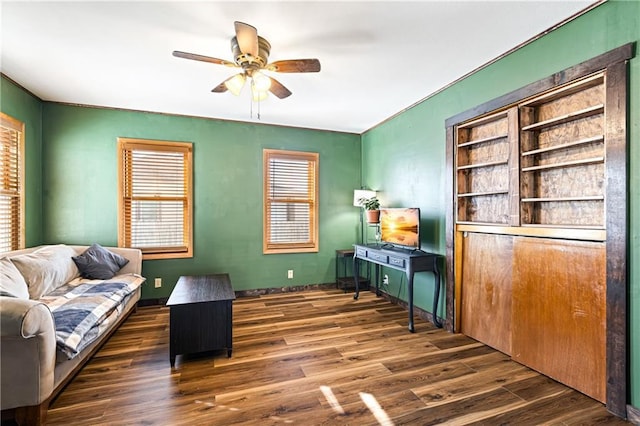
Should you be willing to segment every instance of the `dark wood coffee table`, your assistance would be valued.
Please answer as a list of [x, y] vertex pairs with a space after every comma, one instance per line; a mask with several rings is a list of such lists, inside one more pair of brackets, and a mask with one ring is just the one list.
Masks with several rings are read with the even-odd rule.
[[181, 276], [178, 281], [169, 298], [166, 305], [170, 307], [170, 365], [174, 367], [176, 355], [202, 352], [223, 349], [227, 349], [227, 356], [231, 358], [232, 350], [232, 302], [235, 296], [228, 274], [197, 276]]

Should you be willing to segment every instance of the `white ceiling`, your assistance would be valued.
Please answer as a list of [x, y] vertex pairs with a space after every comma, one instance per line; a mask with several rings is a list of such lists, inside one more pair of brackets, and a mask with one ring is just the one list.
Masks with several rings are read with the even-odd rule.
[[[16, 2], [1, 0], [1, 72], [43, 100], [309, 128], [361, 133], [426, 97], [471, 71], [589, 6], [594, 1], [353, 1], [291, 1], [107, 2]], [[257, 105], [253, 105], [252, 119], [250, 93], [245, 89], [238, 98], [230, 93], [214, 94], [210, 90], [237, 71], [228, 67], [172, 57], [172, 50], [179, 50], [231, 60], [230, 40], [236, 19], [253, 25], [272, 45], [270, 61], [303, 58], [318, 58], [322, 66], [321, 73], [271, 74], [294, 93], [282, 101], [273, 96], [260, 103], [261, 120], [256, 119]]]

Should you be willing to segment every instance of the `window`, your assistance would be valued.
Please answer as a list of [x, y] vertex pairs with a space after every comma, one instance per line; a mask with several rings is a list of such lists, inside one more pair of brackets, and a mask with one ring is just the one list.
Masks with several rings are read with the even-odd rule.
[[24, 219], [25, 215], [24, 208], [24, 123], [0, 112], [0, 127], [1, 131], [0, 152], [0, 252], [4, 252], [24, 248], [25, 242]]
[[138, 248], [142, 250], [144, 259], [176, 258], [192, 257], [192, 144], [184, 142], [173, 142], [118, 138], [119, 166], [119, 246]]
[[263, 250], [265, 254], [275, 253], [318, 252], [318, 179], [319, 155], [314, 153], [274, 150], [263, 150], [264, 192], [264, 221]]

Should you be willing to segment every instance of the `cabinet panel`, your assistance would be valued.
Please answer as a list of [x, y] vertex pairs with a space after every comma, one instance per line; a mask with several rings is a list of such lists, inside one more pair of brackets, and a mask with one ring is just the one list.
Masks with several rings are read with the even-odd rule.
[[462, 273], [462, 281], [461, 332], [507, 354], [511, 354], [512, 261], [512, 236], [472, 233], [468, 233], [466, 237], [461, 238], [463, 246], [462, 253], [463, 268]]
[[580, 391], [600, 401], [606, 400], [606, 255], [604, 243], [595, 243], [535, 238], [515, 237], [513, 251], [512, 358]]

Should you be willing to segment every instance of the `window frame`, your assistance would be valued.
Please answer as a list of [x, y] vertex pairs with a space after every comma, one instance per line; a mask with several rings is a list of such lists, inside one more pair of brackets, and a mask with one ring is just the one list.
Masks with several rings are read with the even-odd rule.
[[[315, 252], [319, 252], [319, 234], [318, 230], [319, 216], [319, 153], [310, 152], [270, 149], [263, 149], [263, 254], [304, 253]], [[295, 202], [307, 203], [310, 204], [310, 217], [309, 221], [310, 235], [310, 241], [301, 243], [277, 243], [269, 241], [270, 231], [270, 225], [269, 206], [272, 201], [269, 197], [270, 173], [270, 159], [278, 159], [302, 161], [310, 162], [313, 166], [313, 170], [309, 171], [314, 175], [307, 180], [307, 184], [312, 188], [312, 198], [303, 201], [295, 200]], [[290, 202], [294, 200], [285, 200], [279, 199], [280, 202], [285, 201]]]
[[[17, 233], [17, 241], [12, 241], [12, 245], [7, 251], [17, 250], [25, 248], [26, 240], [26, 232], [25, 219], [26, 215], [25, 208], [25, 123], [0, 111], [0, 126], [18, 134], [17, 138], [17, 145], [16, 149], [18, 157], [17, 162], [17, 169], [15, 175], [17, 182], [18, 210], [17, 214], [18, 220], [18, 224], [10, 223], [11, 233]], [[1, 186], [0, 191], [11, 196], [15, 196], [15, 194], [11, 194], [10, 191], [4, 189], [4, 185]]]
[[131, 225], [126, 222], [126, 199], [130, 198], [125, 194], [127, 181], [124, 164], [126, 151], [142, 150], [151, 151], [179, 152], [184, 154], [185, 161], [184, 176], [186, 191], [183, 221], [183, 237], [185, 245], [179, 249], [172, 247], [166, 247], [140, 248], [144, 260], [180, 258], [193, 258], [193, 147], [191, 142], [185, 142], [154, 140], [119, 137], [117, 145], [118, 149], [118, 247], [131, 247], [130, 241], [126, 239], [131, 230], [126, 228]]

